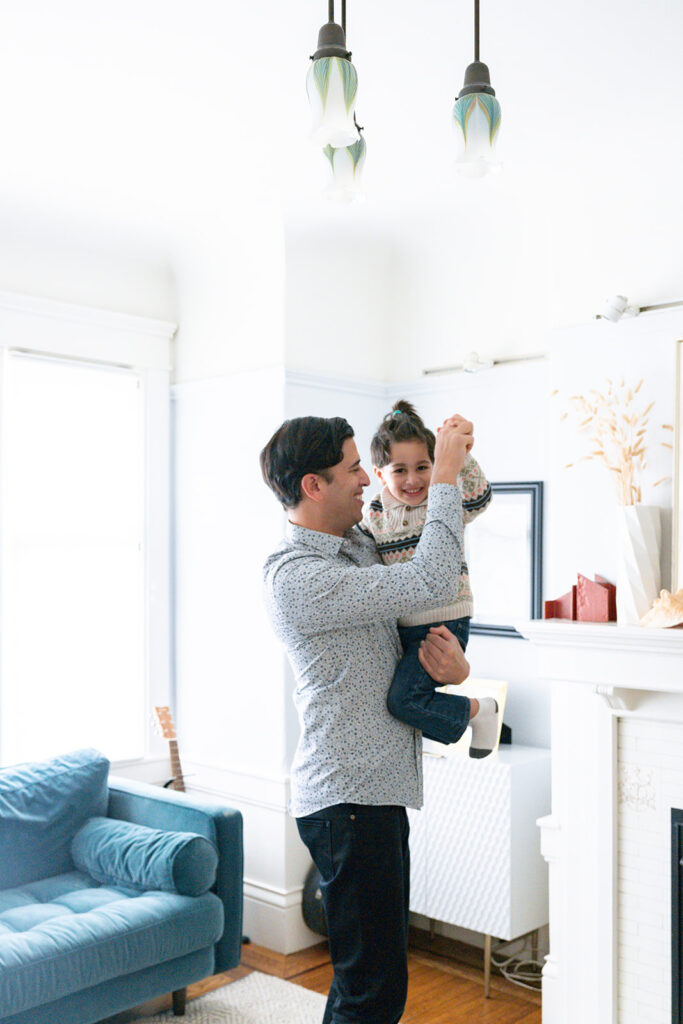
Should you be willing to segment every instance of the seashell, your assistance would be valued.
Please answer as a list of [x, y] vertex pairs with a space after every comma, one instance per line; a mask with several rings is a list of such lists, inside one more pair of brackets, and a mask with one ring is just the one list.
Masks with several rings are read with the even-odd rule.
[[640, 625], [661, 628], [670, 628], [683, 625], [683, 589], [678, 590], [674, 595], [664, 589], [660, 591], [660, 597], [655, 601], [652, 608], [641, 620]]

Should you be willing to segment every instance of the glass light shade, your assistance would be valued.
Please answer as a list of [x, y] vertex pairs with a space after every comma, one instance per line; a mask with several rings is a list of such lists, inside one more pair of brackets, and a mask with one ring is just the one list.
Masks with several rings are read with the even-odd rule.
[[357, 198], [361, 195], [361, 178], [366, 156], [366, 144], [364, 138], [356, 133], [356, 142], [351, 146], [336, 148], [328, 146], [322, 151], [329, 162], [331, 168], [333, 179], [326, 192], [329, 198], [347, 202]]
[[356, 142], [358, 135], [354, 122], [354, 111], [357, 88], [357, 72], [351, 61], [338, 57], [322, 57], [312, 61], [307, 76], [307, 91], [313, 117], [312, 138], [316, 145], [323, 147], [329, 145], [335, 148], [350, 146]]
[[500, 163], [496, 156], [495, 147], [501, 119], [501, 109], [498, 100], [488, 93], [469, 93], [457, 99], [453, 109], [453, 122], [460, 148], [456, 164], [457, 170], [466, 176], [479, 177], [499, 168]]

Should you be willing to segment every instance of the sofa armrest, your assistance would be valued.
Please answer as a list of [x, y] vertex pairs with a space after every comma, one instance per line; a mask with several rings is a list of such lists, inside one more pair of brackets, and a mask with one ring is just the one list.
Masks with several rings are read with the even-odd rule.
[[216, 944], [216, 973], [233, 968], [240, 962], [242, 937], [243, 881], [243, 853], [242, 814], [237, 810], [223, 805], [204, 803], [186, 794], [110, 775], [108, 816], [162, 830], [194, 832], [207, 838], [216, 845], [218, 852], [218, 864], [216, 884], [214, 890], [223, 903], [225, 915], [224, 934]]

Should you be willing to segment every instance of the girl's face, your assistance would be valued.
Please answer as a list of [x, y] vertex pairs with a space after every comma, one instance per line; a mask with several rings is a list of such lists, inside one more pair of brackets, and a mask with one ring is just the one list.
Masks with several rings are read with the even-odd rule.
[[391, 461], [382, 468], [374, 467], [375, 474], [397, 500], [411, 506], [419, 505], [427, 496], [433, 467], [425, 441], [409, 440], [392, 444]]

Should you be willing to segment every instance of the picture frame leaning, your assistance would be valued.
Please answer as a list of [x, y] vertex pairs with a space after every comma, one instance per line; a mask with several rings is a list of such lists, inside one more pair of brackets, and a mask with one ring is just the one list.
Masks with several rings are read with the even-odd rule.
[[474, 598], [474, 613], [470, 625], [471, 634], [522, 638], [512, 623], [524, 619], [533, 619], [542, 617], [543, 529], [543, 481], [490, 483], [494, 498], [486, 511], [467, 526], [465, 532], [465, 556], [469, 568]]
[[673, 458], [673, 506], [672, 529], [672, 580], [671, 593], [683, 588], [683, 339], [676, 342], [676, 383]]

